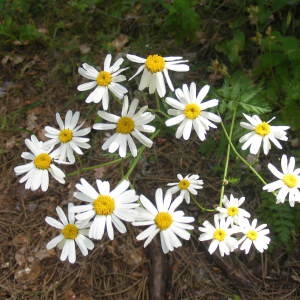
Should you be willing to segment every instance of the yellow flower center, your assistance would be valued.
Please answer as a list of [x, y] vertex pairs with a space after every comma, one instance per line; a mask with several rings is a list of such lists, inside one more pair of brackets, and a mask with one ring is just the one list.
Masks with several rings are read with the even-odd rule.
[[51, 163], [52, 159], [49, 155], [45, 153], [42, 153], [38, 155], [34, 158], [34, 163], [36, 168], [38, 169], [42, 169], [43, 170], [48, 169]]
[[63, 229], [61, 231], [62, 234], [64, 235], [65, 239], [73, 239], [73, 240], [77, 237], [79, 229], [78, 231], [78, 229], [76, 225], [72, 224], [68, 224], [66, 225], [65, 225]]
[[93, 205], [94, 209], [97, 215], [111, 215], [113, 212], [115, 208], [115, 203], [114, 199], [107, 195], [100, 195], [94, 200]]
[[270, 127], [272, 127], [268, 124], [269, 123], [263, 122], [259, 124], [255, 127], [255, 132], [260, 135], [263, 136], [265, 136], [269, 134], [270, 132]]
[[100, 86], [107, 86], [111, 83], [112, 79], [112, 75], [108, 72], [104, 71], [100, 71], [96, 79], [97, 84]]
[[186, 179], [182, 179], [178, 184], [178, 185], [181, 190], [185, 190], [188, 189], [189, 185], [190, 187], [190, 182]]
[[145, 64], [147, 69], [151, 72], [154, 73], [163, 71], [163, 70], [165, 66], [165, 62], [164, 58], [156, 54], [152, 55], [149, 55], [146, 60]]
[[189, 119], [194, 119], [198, 117], [201, 113], [201, 109], [199, 105], [194, 103], [189, 103], [191, 104], [187, 104], [184, 109], [184, 115]]
[[284, 175], [282, 180], [286, 186], [287, 185], [290, 188], [294, 188], [297, 184], [298, 181], [296, 176], [292, 174], [287, 174], [285, 175]]
[[224, 230], [220, 229], [216, 229], [213, 235], [213, 237], [215, 240], [222, 241], [224, 240], [226, 236], [226, 232]]
[[170, 227], [173, 222], [172, 216], [167, 212], [159, 212], [154, 219], [155, 223], [160, 230], [164, 230]]
[[127, 134], [131, 133], [134, 129], [135, 128], [135, 124], [133, 119], [129, 117], [120, 117], [120, 118], [117, 123], [116, 131], [119, 133]]
[[257, 232], [254, 230], [249, 230], [246, 235], [247, 238], [251, 240], [256, 240], [258, 236]]
[[64, 129], [59, 132], [59, 139], [61, 143], [66, 143], [72, 140], [73, 136], [73, 131], [69, 129]]
[[227, 214], [232, 217], [232, 216], [236, 216], [238, 214], [239, 208], [237, 207], [231, 206], [233, 207], [228, 207], [227, 210]]

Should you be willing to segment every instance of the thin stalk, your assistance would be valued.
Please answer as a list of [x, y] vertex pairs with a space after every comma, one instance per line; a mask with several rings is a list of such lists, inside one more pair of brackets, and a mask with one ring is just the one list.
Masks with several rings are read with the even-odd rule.
[[156, 104], [156, 108], [159, 112], [160, 110], [161, 112], [160, 103], [161, 100], [157, 92], [155, 92]]
[[74, 176], [79, 174], [83, 172], [93, 170], [98, 168], [112, 165], [120, 162], [125, 158], [118, 158], [118, 159], [100, 164], [92, 166], [86, 167], [81, 168], [77, 170], [66, 174], [68, 178], [69, 177]]
[[213, 212], [216, 210], [212, 209], [209, 209], [202, 206], [199, 203], [194, 196], [195, 195], [190, 194], [192, 195], [190, 195], [192, 200], [197, 207], [202, 211], [209, 212]]
[[148, 112], [149, 111], [155, 114], [160, 114], [165, 117], [167, 118], [171, 118], [169, 117], [171, 116], [166, 113], [160, 110], [156, 109], [152, 109], [148, 108]]
[[235, 107], [233, 114], [231, 123], [230, 128], [229, 136], [226, 136], [229, 142], [227, 146], [226, 158], [222, 183], [220, 194], [219, 205], [219, 207], [222, 207], [222, 202], [224, 195], [225, 187], [228, 173], [228, 169], [230, 156], [230, 152], [231, 148], [230, 144], [232, 137], [233, 130], [236, 117], [236, 109]]
[[[146, 147], [146, 146], [142, 145], [139, 150], [137, 155], [132, 162], [127, 172], [122, 178], [128, 180], [129, 178], [129, 177], [135, 168], [137, 164], [140, 160], [143, 153]], [[159, 134], [160, 130], [157, 130], [151, 137], [152, 140]]]
[[252, 166], [244, 157], [242, 157], [236, 149], [232, 142], [224, 125], [222, 121], [221, 124], [221, 125], [227, 139], [233, 151], [240, 160], [251, 170], [264, 185], [268, 184], [267, 183], [264, 179]]

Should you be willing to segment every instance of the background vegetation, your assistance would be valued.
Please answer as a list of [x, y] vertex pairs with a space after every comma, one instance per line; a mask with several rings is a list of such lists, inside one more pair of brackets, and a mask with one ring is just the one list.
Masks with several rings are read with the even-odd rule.
[[[0, 298], [15, 299], [84, 299], [107, 297], [111, 299], [148, 299], [153, 272], [151, 254], [142, 250], [141, 245], [134, 240], [134, 228], [127, 238], [118, 237], [112, 244], [108, 241], [102, 242], [89, 258], [80, 258], [77, 268], [60, 263], [55, 254], [43, 250], [52, 233], [44, 223], [44, 216], [53, 214], [56, 205], [63, 205], [73, 200], [74, 183], [82, 176], [99, 177], [106, 176], [118, 182], [120, 168], [93, 169], [80, 175], [79, 169], [101, 163], [109, 158], [98, 149], [103, 137], [92, 138], [92, 150], [70, 171], [69, 182], [65, 187], [54, 186], [45, 194], [25, 191], [13, 175], [12, 168], [20, 163], [20, 155], [24, 148], [24, 140], [32, 133], [42, 138], [44, 125], [53, 124], [56, 110], [63, 114], [68, 109], [79, 110], [84, 118], [92, 124], [96, 117], [97, 105], [85, 105], [83, 94], [75, 91], [80, 79], [77, 73], [78, 66], [84, 62], [101, 66], [106, 53], [124, 57], [127, 52], [145, 57], [152, 52], [166, 56], [181, 55], [190, 61], [191, 72], [175, 77], [175, 85], [193, 81], [199, 86], [207, 83], [213, 86], [213, 93], [220, 101], [219, 109], [226, 124], [230, 122], [232, 110], [237, 107], [240, 118], [242, 112], [255, 113], [267, 120], [276, 115], [275, 124], [290, 125], [289, 142], [284, 145], [284, 152], [295, 156], [299, 167], [300, 105], [300, 3], [296, 0], [258, 0], [254, 1], [224, 0], [172, 0], [118, 0], [114, 1], [94, 0], [0, 0], [0, 129], [1, 181], [0, 212], [0, 270]], [[259, 299], [299, 299], [300, 252], [298, 248], [300, 211], [299, 206], [275, 205], [274, 196], [262, 192], [254, 177], [233, 156], [231, 160], [230, 177], [226, 192], [239, 192], [248, 198], [248, 209], [268, 224], [272, 232], [272, 247], [264, 258], [254, 254], [246, 258], [241, 255], [223, 260], [208, 256], [205, 247], [197, 242], [196, 233], [193, 242], [165, 259], [167, 263], [159, 272], [170, 272], [164, 292], [165, 297], [171, 299], [253, 299], [253, 294]], [[206, 207], [215, 203], [220, 186], [227, 141], [219, 130], [203, 143], [193, 140], [183, 145], [178, 145], [169, 129], [156, 141], [155, 148], [148, 152], [131, 180], [134, 184], [142, 186], [140, 191], [150, 196], [158, 183], [162, 186], [174, 180], [176, 173], [194, 172], [200, 174], [208, 185], [200, 199]], [[270, 161], [277, 164], [282, 152], [274, 150], [270, 156], [253, 161], [253, 165], [267, 178], [272, 178], [265, 166]], [[145, 102], [150, 100], [135, 90], [137, 82], [131, 82], [131, 94], [138, 96]], [[186, 208], [201, 221], [210, 215], [201, 215], [191, 208]], [[237, 125], [233, 136], [236, 143], [243, 132]], [[183, 157], [200, 157], [202, 162], [192, 159], [177, 163]], [[125, 257], [130, 257], [130, 262], [124, 265]], [[120, 167], [126, 169], [126, 161]], [[251, 281], [255, 282], [256, 287], [251, 286]]]

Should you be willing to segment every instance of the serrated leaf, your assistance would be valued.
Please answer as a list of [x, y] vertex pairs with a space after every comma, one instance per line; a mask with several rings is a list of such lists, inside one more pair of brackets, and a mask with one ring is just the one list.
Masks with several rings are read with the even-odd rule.
[[255, 97], [261, 90], [261, 88], [258, 88], [254, 90], [253, 91], [246, 94], [242, 96], [241, 95], [241, 100], [240, 100], [241, 102], [246, 103]]
[[250, 113], [261, 114], [271, 111], [271, 109], [267, 106], [260, 106], [252, 104], [251, 104], [240, 102], [239, 104], [246, 112]]

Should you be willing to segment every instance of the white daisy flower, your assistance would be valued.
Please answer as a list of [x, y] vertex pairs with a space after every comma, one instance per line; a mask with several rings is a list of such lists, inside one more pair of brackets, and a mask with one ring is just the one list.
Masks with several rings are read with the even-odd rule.
[[21, 157], [27, 160], [32, 160], [29, 163], [15, 167], [14, 170], [16, 175], [21, 175], [27, 173], [20, 179], [20, 183], [26, 182], [25, 189], [30, 189], [33, 191], [37, 190], [40, 186], [42, 191], [47, 191], [49, 184], [49, 172], [54, 179], [63, 184], [65, 183], [65, 175], [63, 171], [56, 166], [53, 161], [59, 162], [56, 159], [57, 152], [56, 154], [54, 150], [51, 154], [52, 147], [51, 149], [42, 142], [38, 140], [35, 135], [31, 135], [31, 139], [25, 139], [25, 143], [28, 148], [31, 152], [22, 152]]
[[182, 89], [179, 88], [174, 91], [178, 100], [170, 97], [165, 98], [167, 103], [175, 109], [168, 109], [168, 114], [175, 116], [165, 122], [167, 126], [172, 126], [176, 125], [180, 123], [177, 129], [175, 137], [180, 139], [182, 135], [185, 140], [188, 140], [190, 136], [193, 127], [196, 132], [198, 136], [201, 141], [205, 140], [206, 131], [208, 131], [209, 127], [216, 128], [216, 126], [213, 122], [221, 122], [221, 118], [215, 114], [210, 112], [204, 111], [208, 108], [213, 107], [218, 105], [218, 100], [214, 99], [204, 102], [202, 102], [209, 90], [210, 86], [206, 85], [201, 89], [197, 96], [196, 94], [196, 84], [192, 82], [189, 89], [185, 83], [182, 87]]
[[251, 130], [250, 132], [242, 136], [238, 141], [243, 144], [241, 148], [243, 151], [250, 147], [250, 153], [254, 155], [257, 154], [262, 144], [263, 144], [263, 151], [266, 156], [271, 148], [270, 140], [277, 148], [282, 149], [282, 147], [278, 140], [284, 141], [288, 140], [286, 131], [291, 127], [287, 126], [272, 126], [268, 124], [275, 118], [270, 119], [267, 123], [263, 121], [256, 115], [250, 116], [246, 114], [243, 114], [246, 119], [247, 119], [249, 123], [245, 122], [240, 123], [241, 127]]
[[203, 188], [203, 180], [199, 180], [199, 175], [193, 174], [191, 175], [189, 174], [184, 177], [180, 174], [177, 174], [177, 177], [179, 181], [180, 182], [168, 183], [167, 186], [173, 186], [167, 190], [173, 194], [180, 192], [179, 197], [186, 200], [187, 204], [191, 203], [190, 202], [190, 193], [193, 195], [197, 195], [197, 190]]
[[245, 254], [248, 254], [251, 246], [253, 244], [256, 249], [261, 253], [268, 248], [268, 244], [270, 243], [270, 238], [266, 235], [270, 233], [269, 229], [266, 228], [268, 224], [263, 224], [257, 227], [256, 228], [257, 223], [257, 219], [254, 219], [251, 224], [251, 226], [248, 219], [244, 219], [244, 221], [241, 227], [241, 231], [245, 235], [239, 240], [240, 250], [245, 251]]
[[193, 217], [184, 216], [184, 211], [174, 211], [182, 201], [182, 198], [176, 197], [172, 203], [172, 194], [168, 192], [163, 196], [162, 188], [156, 190], [155, 196], [156, 208], [152, 203], [152, 202], [143, 195], [140, 196], [140, 200], [144, 208], [138, 208], [136, 218], [132, 224], [135, 226], [140, 226], [151, 225], [137, 236], [137, 240], [145, 240], [144, 247], [146, 247], [152, 240], [156, 234], [160, 233], [161, 246], [164, 253], [167, 253], [175, 248], [182, 246], [182, 244], [178, 237], [187, 240], [191, 239], [188, 230], [193, 230], [194, 226], [187, 224], [194, 221]]
[[61, 261], [65, 261], [68, 257], [69, 263], [75, 263], [76, 259], [75, 241], [83, 256], [85, 256], [88, 254], [88, 250], [91, 250], [95, 247], [92, 241], [86, 237], [88, 231], [89, 225], [88, 223], [83, 223], [75, 222], [75, 217], [73, 211], [73, 204], [69, 202], [68, 209], [68, 219], [61, 207], [57, 206], [56, 211], [59, 217], [60, 221], [57, 220], [51, 217], [46, 216], [45, 220], [49, 225], [56, 228], [60, 230], [60, 234], [51, 240], [46, 246], [48, 250], [58, 246], [62, 251], [60, 258]]
[[241, 221], [242, 221], [246, 218], [250, 218], [250, 213], [240, 207], [244, 202], [246, 197], [236, 198], [231, 194], [229, 200], [225, 194], [222, 201], [224, 207], [217, 207], [216, 210], [220, 212], [216, 215], [220, 218], [225, 218], [230, 220], [231, 221], [231, 225], [235, 224], [239, 225]]
[[124, 180], [114, 189], [110, 191], [110, 185], [108, 181], [96, 180], [98, 191], [95, 190], [85, 179], [81, 178], [80, 183], [75, 185], [79, 192], [74, 193], [75, 198], [88, 203], [88, 204], [76, 206], [73, 209], [75, 213], [79, 213], [75, 217], [80, 221], [87, 221], [93, 219], [89, 232], [89, 237], [98, 240], [102, 239], [105, 229], [106, 228], [109, 239], [114, 240], [114, 235], [113, 224], [120, 233], [126, 233], [126, 228], [124, 224], [121, 220], [128, 222], [134, 221], [135, 215], [135, 208], [140, 205], [137, 203], [138, 197], [133, 189], [128, 190], [129, 185], [129, 181]]
[[149, 93], [152, 94], [156, 91], [160, 97], [164, 97], [166, 93], [166, 88], [165, 83], [165, 79], [171, 91], [175, 91], [168, 72], [169, 70], [179, 72], [185, 72], [189, 71], [189, 66], [185, 64], [189, 60], [182, 60], [182, 57], [177, 56], [167, 57], [163, 57], [156, 54], [152, 55], [148, 55], [147, 58], [142, 58], [135, 55], [127, 54], [127, 58], [131, 61], [142, 64], [138, 69], [136, 73], [128, 80], [130, 80], [139, 74], [143, 71], [141, 79], [139, 86], [139, 90], [143, 90], [148, 87], [149, 89]]
[[276, 197], [278, 203], [284, 203], [288, 194], [289, 203], [291, 207], [294, 207], [295, 202], [300, 202], [300, 168], [295, 169], [295, 157], [290, 157], [289, 163], [286, 155], [284, 154], [281, 159], [281, 164], [282, 172], [281, 172], [269, 162], [268, 167], [272, 174], [279, 179], [264, 186], [262, 190], [267, 190], [268, 192], [272, 192], [279, 189], [279, 191]]
[[233, 237], [231, 235], [238, 232], [237, 227], [230, 227], [231, 223], [230, 219], [220, 219], [215, 213], [214, 218], [214, 226], [207, 220], [203, 222], [203, 227], [199, 227], [199, 230], [204, 233], [201, 233], [199, 239], [201, 241], [213, 240], [212, 241], [208, 249], [210, 254], [214, 253], [218, 246], [221, 256], [228, 255], [238, 247], [238, 241]]
[[90, 147], [89, 143], [89, 138], [83, 137], [91, 132], [91, 128], [89, 127], [81, 129], [84, 123], [84, 122], [77, 126], [80, 114], [77, 110], [74, 115], [70, 109], [65, 116], [65, 122], [63, 122], [61, 118], [59, 113], [56, 113], [56, 119], [60, 129], [58, 129], [48, 126], [45, 127], [45, 136], [51, 139], [45, 143], [52, 145], [60, 144], [56, 150], [54, 150], [58, 152], [58, 159], [61, 161], [67, 161], [67, 160], [71, 163], [75, 163], [75, 157], [73, 151], [80, 155], [84, 155], [80, 148], [89, 149]]
[[131, 153], [134, 157], [137, 156], [137, 148], [132, 138], [133, 137], [137, 139], [141, 143], [147, 147], [151, 148], [153, 141], [144, 135], [142, 132], [151, 133], [155, 131], [155, 127], [147, 124], [155, 118], [154, 114], [146, 111], [149, 106], [143, 106], [140, 110], [136, 112], [139, 100], [135, 98], [129, 106], [127, 95], [124, 98], [122, 110], [120, 117], [116, 115], [102, 111], [98, 111], [98, 116], [112, 123], [97, 123], [93, 125], [93, 128], [97, 130], [107, 130], [114, 129], [116, 132], [112, 136], [108, 138], [102, 146], [102, 150], [107, 150], [111, 153], [114, 153], [118, 148], [120, 157], [125, 157], [127, 152], [127, 143]]
[[94, 102], [95, 103], [99, 103], [102, 99], [102, 105], [104, 110], [108, 110], [109, 100], [109, 95], [108, 91], [112, 92], [117, 98], [122, 99], [123, 97], [128, 91], [125, 87], [118, 83], [126, 80], [125, 76], [119, 74], [129, 68], [124, 68], [120, 69], [120, 65], [123, 63], [124, 59], [120, 57], [112, 66], [111, 63], [112, 57], [109, 53], [104, 60], [104, 67], [103, 71], [97, 71], [94, 67], [89, 65], [85, 62], [78, 70], [79, 74], [88, 79], [93, 81], [81, 84], [76, 88], [80, 91], [84, 91], [89, 90], [95, 88], [86, 99], [86, 103]]

